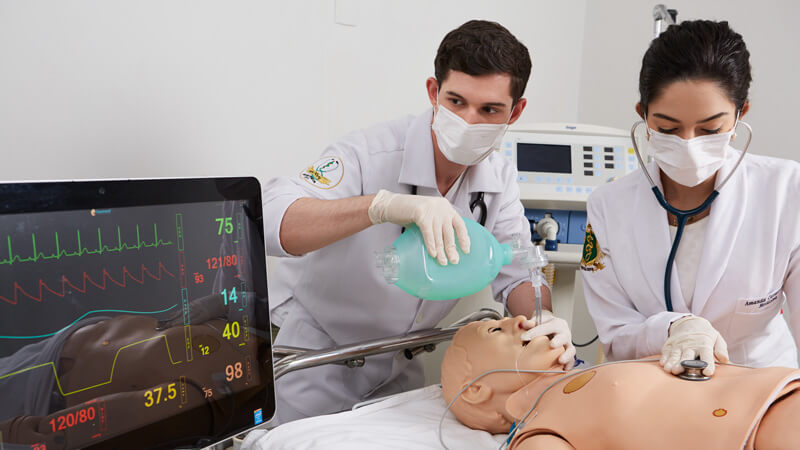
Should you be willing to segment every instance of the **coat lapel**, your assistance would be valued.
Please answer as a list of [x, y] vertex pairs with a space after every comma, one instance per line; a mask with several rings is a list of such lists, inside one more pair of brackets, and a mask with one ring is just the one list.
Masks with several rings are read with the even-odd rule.
[[[634, 224], [633, 234], [636, 251], [646, 282], [650, 289], [653, 298], [659, 300], [661, 310], [666, 310], [666, 302], [664, 292], [664, 275], [672, 242], [670, 236], [665, 210], [660, 206], [643, 174], [642, 181], [636, 191], [632, 214], [636, 214], [636, 219], [630, 222]], [[688, 311], [680, 287], [674, 264], [671, 276], [671, 296], [674, 311]], [[647, 169], [657, 186], [661, 189], [659, 173], [656, 163], [649, 163]], [[638, 303], [643, 299], [633, 299]]]
[[[747, 210], [748, 194], [746, 187], [747, 171], [743, 161], [726, 185], [719, 190], [720, 194], [712, 205], [697, 276], [693, 297], [692, 312], [699, 315], [702, 311], [710, 296], [722, 277], [727, 267], [735, 246], [736, 240], [745, 218], [743, 212]], [[717, 184], [721, 183], [734, 167], [741, 152], [730, 149], [731, 156], [720, 170], [717, 180]]]

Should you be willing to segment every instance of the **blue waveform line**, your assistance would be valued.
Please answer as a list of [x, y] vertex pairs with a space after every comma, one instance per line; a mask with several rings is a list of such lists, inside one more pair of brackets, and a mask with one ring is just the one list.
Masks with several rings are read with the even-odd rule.
[[139, 311], [117, 310], [95, 310], [87, 312], [76, 319], [71, 323], [60, 330], [50, 333], [41, 335], [29, 336], [6, 336], [0, 335], [0, 339], [13, 339], [17, 340], [34, 339], [49, 337], [59, 333], [67, 329], [87, 316], [96, 313], [114, 313], [135, 314], [139, 314], [143, 315], [148, 314], [157, 314], [169, 311], [177, 307], [178, 303], [169, 308], [158, 311]]

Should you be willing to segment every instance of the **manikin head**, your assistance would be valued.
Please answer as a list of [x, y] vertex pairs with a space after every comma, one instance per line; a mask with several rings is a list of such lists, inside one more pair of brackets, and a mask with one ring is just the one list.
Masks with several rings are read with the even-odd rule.
[[[564, 366], [558, 363], [558, 358], [564, 351], [564, 347], [551, 349], [548, 336], [539, 336], [528, 343], [522, 342], [524, 315], [513, 318], [471, 323], [463, 327], [456, 333], [450, 346], [446, 352], [442, 363], [441, 380], [444, 398], [447, 404], [467, 385], [478, 376], [488, 371], [497, 369], [524, 370], [562, 370]], [[504, 372], [491, 374], [481, 378], [473, 384], [453, 403], [451, 410], [462, 423], [472, 428], [497, 433], [506, 433], [515, 419], [506, 411], [506, 402], [510, 395], [541, 375], [526, 373]]]

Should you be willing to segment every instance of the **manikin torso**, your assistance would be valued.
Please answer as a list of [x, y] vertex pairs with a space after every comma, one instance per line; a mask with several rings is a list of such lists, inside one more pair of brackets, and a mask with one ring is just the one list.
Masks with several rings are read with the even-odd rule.
[[785, 368], [752, 369], [718, 364], [714, 377], [707, 381], [688, 381], [665, 373], [657, 361], [647, 362], [642, 361], [608, 365], [566, 378], [547, 390], [549, 385], [559, 379], [562, 375], [543, 375], [510, 396], [506, 404], [508, 413], [520, 419], [528, 412], [541, 392], [547, 389], [534, 412], [530, 414], [511, 442], [510, 449], [518, 448], [526, 439], [539, 434], [558, 435], [575, 448], [641, 449], [644, 442], [649, 449], [700, 448], [753, 448], [754, 432], [767, 409], [777, 398], [800, 387], [800, 370]]

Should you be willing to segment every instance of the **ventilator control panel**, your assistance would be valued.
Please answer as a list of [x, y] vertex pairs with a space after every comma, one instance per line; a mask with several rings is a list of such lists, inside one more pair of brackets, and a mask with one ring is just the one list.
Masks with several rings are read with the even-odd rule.
[[636, 170], [638, 165], [628, 133], [623, 130], [587, 125], [548, 124], [512, 127], [506, 134], [500, 150], [504, 156], [517, 166], [521, 200], [528, 206], [540, 206], [535, 202], [566, 202], [566, 209], [581, 209], [580, 204], [585, 202], [592, 191], [601, 185], [622, 177]]

